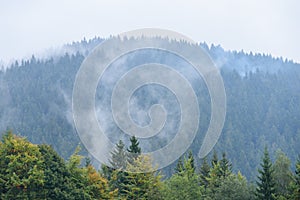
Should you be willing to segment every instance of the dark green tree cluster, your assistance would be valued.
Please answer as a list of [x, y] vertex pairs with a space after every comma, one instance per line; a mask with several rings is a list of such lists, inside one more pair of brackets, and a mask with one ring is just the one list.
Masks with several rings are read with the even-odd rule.
[[182, 157], [179, 159], [175, 168], [175, 173], [168, 179], [163, 182], [163, 191], [164, 199], [201, 199], [228, 200], [237, 199], [235, 200], [246, 199], [277, 200], [277, 199], [284, 200], [290, 199], [297, 200], [299, 199], [299, 183], [300, 161], [297, 161], [295, 173], [292, 173], [290, 166], [290, 162], [287, 156], [280, 150], [277, 151], [274, 165], [271, 160], [267, 148], [265, 148], [263, 157], [262, 158], [261, 167], [257, 170], [258, 175], [256, 184], [250, 183], [247, 180], [240, 172], [234, 173], [232, 170], [232, 164], [227, 158], [226, 153], [223, 153], [220, 160], [216, 151], [214, 151], [209, 165], [207, 158], [203, 159], [201, 164], [198, 168], [194, 166], [194, 160], [190, 151], [187, 157]]
[[121, 140], [116, 144], [115, 150], [111, 152], [111, 167], [103, 166], [99, 173], [91, 164], [90, 159], [86, 159], [85, 165], [82, 164], [83, 156], [79, 155], [79, 147], [67, 162], [56, 153], [50, 145], [36, 145], [31, 143], [26, 139], [7, 132], [0, 143], [0, 199], [7, 199], [129, 199], [142, 199], [149, 200], [172, 199], [195, 200], [199, 199], [230, 200], [250, 199], [275, 200], [300, 200], [300, 159], [297, 161], [294, 174], [290, 168], [290, 162], [287, 156], [279, 149], [276, 154], [276, 160], [272, 162], [267, 148], [265, 148], [258, 174], [256, 184], [250, 184], [240, 172], [234, 173], [232, 169], [232, 165], [224, 152], [220, 160], [216, 151], [214, 151], [211, 160], [204, 158], [198, 166], [191, 151], [179, 159], [174, 172], [170, 177], [162, 181], [162, 173], [153, 169], [151, 157], [143, 154], [136, 137], [131, 137], [128, 149]]
[[299, 186], [297, 182], [297, 163], [296, 166], [296, 170], [294, 175], [290, 168], [290, 161], [286, 155], [279, 149], [276, 154], [276, 159], [274, 163], [271, 161], [267, 147], [265, 146], [264, 155], [262, 159], [261, 168], [258, 170], [259, 174], [257, 182], [256, 195], [257, 199], [266, 200], [274, 200], [278, 199], [283, 200], [291, 199], [298, 200], [300, 196], [296, 193], [299, 191]]
[[115, 149], [111, 153], [111, 157], [110, 166], [102, 165], [102, 172], [103, 176], [107, 178], [110, 188], [118, 192], [118, 197], [122, 199], [161, 199], [161, 176], [152, 166], [152, 162], [150, 157], [141, 154], [142, 152], [139, 143], [138, 139], [133, 135], [130, 139], [130, 145], [126, 150], [124, 142], [121, 140], [117, 143]]
[[71, 156], [68, 162], [65, 162], [49, 145], [37, 145], [30, 143], [27, 139], [16, 136], [9, 132], [4, 135], [2, 140], [0, 143], [0, 199], [7, 199], [63, 199], [67, 200], [72, 199], [113, 199], [116, 195], [117, 192], [109, 189], [108, 181], [97, 172], [92, 165], [88, 164], [85, 168], [81, 166], [82, 157], [78, 153], [79, 149]]

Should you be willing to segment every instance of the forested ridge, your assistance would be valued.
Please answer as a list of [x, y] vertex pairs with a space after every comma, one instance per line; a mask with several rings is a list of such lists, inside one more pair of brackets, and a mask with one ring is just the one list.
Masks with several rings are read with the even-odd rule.
[[[230, 159], [233, 176], [229, 176], [232, 182], [247, 179], [247, 190], [254, 190], [248, 187], [249, 182], [255, 184], [263, 155], [267, 145], [270, 155], [270, 160], [276, 164], [277, 152], [283, 151], [291, 163], [291, 173], [295, 172], [297, 159], [300, 147], [300, 65], [280, 58], [274, 58], [269, 55], [225, 51], [219, 46], [213, 46], [209, 47], [205, 44], [200, 44], [209, 54], [220, 69], [224, 81], [227, 98], [227, 111], [225, 124], [220, 138], [214, 149], [219, 153], [218, 157], [222, 157], [222, 152], [226, 152], [226, 157]], [[103, 40], [96, 38], [95, 39], [71, 44], [66, 46], [66, 54], [40, 59], [33, 56], [28, 60], [18, 61], [0, 72], [0, 129], [3, 134], [9, 129], [18, 135], [25, 136], [27, 140], [35, 144], [50, 144], [56, 152], [66, 160], [71, 156], [80, 142], [73, 123], [71, 105], [72, 92], [76, 73], [85, 57], [92, 48]], [[178, 177], [182, 183], [189, 180], [176, 175], [173, 170], [176, 166], [176, 162], [162, 172], [165, 179], [170, 177], [170, 185], [175, 184]], [[190, 148], [193, 155], [197, 155], [204, 135], [198, 134]], [[201, 124], [207, 124], [209, 117], [209, 109], [204, 108]], [[199, 171], [203, 161], [195, 156], [194, 159]], [[205, 189], [197, 187], [196, 191], [202, 194]], [[210, 160], [213, 156], [213, 151], [207, 159]], [[84, 156], [88, 155], [82, 146]], [[207, 98], [207, 94], [203, 94], [203, 99]], [[123, 142], [128, 146], [129, 140]], [[215, 167], [210, 164], [210, 169]], [[188, 161], [183, 159], [183, 163]]]

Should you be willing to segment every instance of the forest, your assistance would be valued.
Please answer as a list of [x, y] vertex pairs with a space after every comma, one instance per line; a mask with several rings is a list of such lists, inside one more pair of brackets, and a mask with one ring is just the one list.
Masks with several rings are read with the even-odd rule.
[[[223, 78], [227, 99], [226, 121], [220, 138], [213, 151], [204, 159], [199, 159], [197, 155], [210, 117], [210, 106], [202, 107], [199, 131], [186, 154], [165, 169], [145, 174], [125, 172], [127, 168], [132, 170], [150, 167], [151, 158], [140, 155], [135, 158], [126, 158], [126, 152], [134, 150], [139, 154], [147, 151], [146, 142], [141, 139], [135, 141], [129, 137], [120, 137], [121, 133], [114, 133], [111, 139], [116, 145], [116, 151], [112, 152], [112, 164], [114, 168], [103, 166], [94, 159], [80, 142], [72, 117], [72, 94], [75, 77], [82, 62], [91, 50], [104, 40], [98, 38], [87, 41], [75, 42], [64, 47], [64, 54], [51, 56], [41, 59], [34, 56], [30, 59], [18, 61], [0, 71], [0, 132], [2, 139], [0, 148], [1, 154], [1, 173], [0, 177], [1, 199], [9, 199], [13, 196], [20, 199], [161, 199], [300, 199], [299, 192], [300, 106], [300, 65], [291, 61], [266, 55], [223, 50], [220, 46], [208, 46], [204, 43], [198, 45], [206, 50], [220, 70]], [[199, 98], [204, 105], [209, 105], [209, 95], [205, 87], [201, 86]], [[97, 102], [101, 102], [101, 90], [97, 95]], [[162, 144], [153, 141], [153, 148]], [[126, 160], [118, 160], [120, 154]]]
[[[79, 146], [66, 162], [50, 145], [42, 144], [38, 145], [30, 143], [26, 138], [19, 137], [8, 131], [4, 135], [0, 144], [0, 189], [1, 199], [192, 199], [234, 199], [260, 199], [264, 200], [281, 199], [300, 199], [300, 158], [297, 160], [295, 173], [290, 170], [290, 161], [283, 151], [276, 151], [276, 161], [271, 161], [267, 147], [265, 147], [261, 161], [256, 183], [249, 182], [240, 172], [236, 173], [232, 172], [232, 164], [224, 151], [221, 157], [214, 150], [213, 157], [209, 160], [205, 157], [198, 166], [191, 151], [179, 159], [171, 177], [166, 178], [161, 171], [151, 170], [151, 158], [142, 154], [138, 139], [132, 135], [130, 139], [130, 146], [126, 147], [122, 140], [117, 143], [115, 149], [111, 153], [110, 166], [103, 165], [99, 171], [94, 168], [89, 157], [85, 157], [79, 154], [80, 148]], [[150, 172], [141, 173], [140, 170], [146, 170]]]

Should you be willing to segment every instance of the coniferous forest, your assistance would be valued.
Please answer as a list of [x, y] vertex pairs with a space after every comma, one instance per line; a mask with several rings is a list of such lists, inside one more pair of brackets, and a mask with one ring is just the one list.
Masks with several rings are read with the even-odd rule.
[[[83, 60], [88, 54], [103, 39], [95, 38], [88, 41], [75, 42], [65, 46], [65, 53], [41, 59], [34, 56], [30, 59], [17, 61], [10, 66], [2, 67], [0, 74], [0, 130], [2, 137], [0, 144], [0, 199], [7, 199], [267, 199], [300, 199], [300, 64], [266, 55], [223, 50], [220, 46], [208, 46], [204, 43], [200, 45], [211, 57], [221, 72], [225, 87], [227, 99], [227, 108], [226, 119], [221, 136], [213, 150], [205, 159], [198, 159], [197, 154], [210, 117], [209, 106], [202, 108], [199, 132], [187, 152], [176, 161], [166, 168], [147, 173], [132, 173], [127, 171], [138, 171], [151, 168], [152, 159], [143, 154], [151, 144], [153, 148], [164, 145], [154, 141], [147, 146], [144, 140], [133, 137], [119, 137], [113, 134], [111, 140], [116, 144], [115, 150], [111, 152], [111, 164], [113, 168], [98, 163], [88, 152], [81, 143], [75, 128], [72, 116], [72, 92], [76, 74]], [[204, 86], [200, 98], [202, 103], [210, 100], [207, 91]], [[96, 98], [101, 104], [101, 93]], [[128, 155], [135, 152], [134, 157]]]
[[[276, 151], [276, 161], [271, 161], [267, 147], [265, 147], [258, 171], [256, 183], [249, 182], [241, 172], [233, 173], [231, 162], [224, 151], [220, 158], [215, 150], [211, 159], [204, 158], [199, 165], [195, 164], [195, 159], [191, 150], [179, 159], [170, 177], [166, 177], [159, 171], [143, 173], [135, 173], [144, 170], [151, 171], [151, 158], [142, 154], [138, 141], [133, 135], [130, 139], [130, 147], [126, 147], [121, 139], [116, 145], [115, 150], [111, 152], [111, 168], [103, 164], [99, 171], [94, 168], [89, 157], [85, 157], [79, 154], [80, 148], [76, 148], [75, 152], [65, 161], [51, 146], [44, 144], [38, 145], [30, 143], [26, 138], [19, 137], [8, 131], [3, 137], [0, 146], [0, 162], [1, 166], [0, 173], [0, 185], [1, 199], [246, 199], [269, 199], [300, 199], [300, 159], [297, 160], [295, 173], [290, 170], [290, 161], [283, 151]], [[128, 153], [134, 153], [132, 158]]]

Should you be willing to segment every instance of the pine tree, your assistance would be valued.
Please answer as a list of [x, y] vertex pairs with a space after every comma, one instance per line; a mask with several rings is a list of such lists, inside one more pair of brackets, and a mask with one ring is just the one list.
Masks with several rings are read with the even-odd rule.
[[267, 148], [268, 147], [265, 147], [263, 159], [261, 165], [261, 169], [258, 170], [259, 174], [257, 184], [256, 194], [258, 198], [258, 199], [265, 200], [274, 200], [275, 192], [275, 188], [274, 175], [274, 171], [272, 167], [272, 162], [271, 162]]

